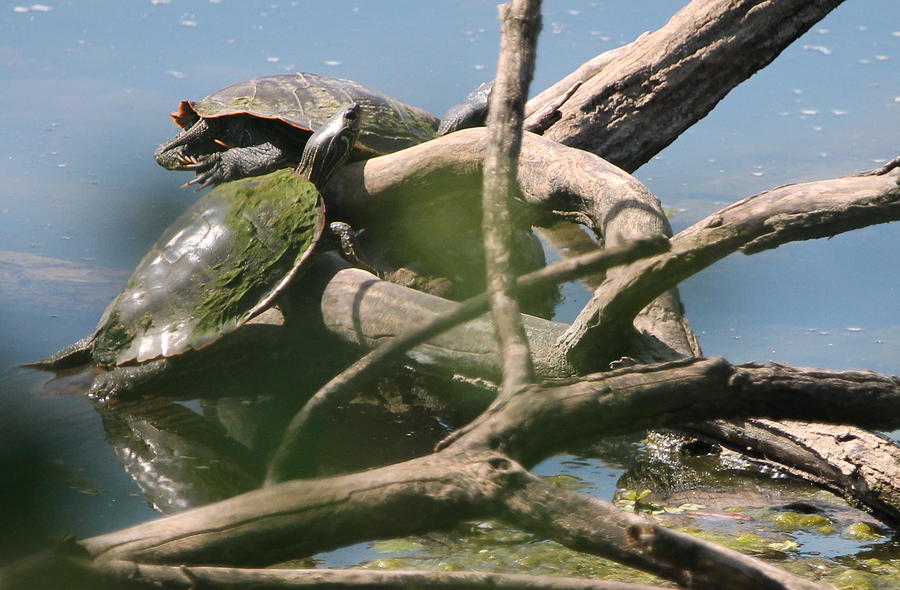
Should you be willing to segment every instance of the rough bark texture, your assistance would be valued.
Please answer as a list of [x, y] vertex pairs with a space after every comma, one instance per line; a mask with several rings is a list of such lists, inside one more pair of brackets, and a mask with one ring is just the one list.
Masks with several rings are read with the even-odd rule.
[[[591, 78], [560, 108], [562, 118], [543, 134], [550, 139], [593, 152], [629, 171], [635, 170], [706, 114], [733, 88], [773, 60], [781, 51], [839, 4], [842, 0], [780, 0], [776, 2], [760, 2], [756, 0], [695, 0], [680, 11], [661, 29], [638, 39], [625, 51]], [[641, 126], [652, 120], [652, 133]]]
[[715, 421], [693, 426], [688, 430], [755, 459], [789, 471], [794, 475], [841, 496], [852, 505], [865, 509], [887, 523], [900, 523], [900, 482], [897, 477], [900, 463], [900, 450], [894, 442], [877, 434], [844, 425], [801, 422], [774, 422], [769, 420], [747, 419], [731, 421]]
[[500, 7], [501, 29], [501, 43], [498, 69], [490, 99], [487, 121], [488, 141], [484, 160], [482, 193], [484, 246], [489, 300], [502, 357], [501, 399], [534, 382], [534, 368], [524, 328], [521, 322], [512, 262], [514, 245], [511, 203], [515, 193], [517, 162], [520, 150], [525, 103], [534, 68], [537, 37], [541, 27], [540, 0], [514, 0]]
[[300, 589], [333, 590], [415, 588], [450, 590], [482, 590], [489, 587], [505, 590], [653, 590], [659, 587], [595, 580], [478, 572], [432, 572], [392, 570], [266, 569], [245, 569], [214, 567], [183, 567], [151, 565], [121, 561], [103, 564], [99, 573], [118, 582], [143, 587], [147, 584], [174, 590], [192, 590], [198, 587], [272, 589]]

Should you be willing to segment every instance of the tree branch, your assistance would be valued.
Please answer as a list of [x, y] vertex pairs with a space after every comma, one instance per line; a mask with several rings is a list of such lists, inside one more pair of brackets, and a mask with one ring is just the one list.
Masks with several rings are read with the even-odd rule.
[[501, 386], [501, 399], [533, 383], [534, 368], [528, 343], [520, 317], [512, 266], [513, 230], [510, 203], [515, 193], [517, 161], [521, 145], [522, 125], [527, 91], [533, 74], [537, 36], [541, 26], [540, 0], [513, 0], [500, 6], [502, 32], [498, 68], [490, 98], [487, 126], [488, 140], [483, 171], [483, 226], [488, 291], [502, 356], [503, 379]]
[[452, 571], [303, 569], [247, 569], [216, 567], [199, 567], [150, 565], [124, 561], [113, 561], [97, 566], [101, 573], [120, 582], [140, 580], [173, 590], [192, 590], [200, 586], [211, 589], [221, 588], [286, 589], [340, 590], [369, 589], [422, 588], [433, 590], [483, 590], [489, 588], [510, 590], [660, 590], [652, 586], [584, 579], [466, 571]]
[[876, 175], [866, 174], [780, 187], [750, 197], [727, 207], [686, 229], [673, 238], [671, 251], [620, 270], [597, 290], [560, 343], [576, 366], [583, 360], [595, 367], [622, 354], [635, 315], [659, 295], [693, 274], [737, 250], [753, 253], [791, 241], [826, 237], [866, 226], [900, 219], [900, 166]]
[[705, 115], [736, 86], [772, 61], [784, 49], [839, 4], [842, 0], [781, 0], [777, 2], [760, 2], [756, 0], [695, 0], [676, 13], [662, 29], [641, 37], [592, 77], [560, 108], [561, 118], [544, 133], [545, 137], [598, 154], [629, 171], [635, 170]]

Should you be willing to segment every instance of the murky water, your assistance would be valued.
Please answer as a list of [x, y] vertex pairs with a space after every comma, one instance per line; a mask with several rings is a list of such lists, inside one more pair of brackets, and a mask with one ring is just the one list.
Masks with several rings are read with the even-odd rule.
[[[4, 270], [12, 259], [43, 272], [17, 282], [15, 290], [0, 282], [0, 437], [8, 450], [34, 452], [22, 472], [13, 457], [7, 473], [37, 473], [33, 506], [15, 496], [13, 508], [39, 532], [90, 535], [152, 518], [164, 500], [144, 493], [137, 472], [159, 461], [176, 462], [230, 438], [262, 451], [273, 443], [253, 429], [252, 413], [236, 411], [248, 401], [179, 405], [199, 415], [214, 416], [220, 431], [203, 440], [175, 441], [149, 458], [133, 450], [154, 438], [139, 425], [152, 422], [143, 408], [128, 428], [101, 416], [81, 395], [47, 394], [43, 376], [13, 366], [42, 356], [90, 332], [104, 307], [148, 246], [195, 195], [178, 187], [189, 175], [164, 171], [151, 159], [153, 149], [176, 131], [166, 115], [183, 98], [199, 98], [234, 81], [299, 70], [352, 78], [439, 114], [493, 73], [498, 39], [494, 1], [256, 2], [156, 0], [126, 3], [75, 0], [42, 4], [8, 4], [0, 9], [0, 148], [0, 248]], [[832, 177], [873, 168], [895, 155], [900, 128], [900, 79], [897, 75], [900, 35], [891, 0], [871, 0], [843, 5], [723, 101], [709, 116], [636, 173], [673, 211], [677, 231], [726, 203], [781, 184]], [[735, 255], [682, 284], [688, 313], [707, 355], [723, 355], [733, 361], [768, 360], [833, 368], [859, 367], [900, 374], [900, 236], [896, 227], [886, 224], [835, 238], [791, 245], [751, 257]], [[547, 1], [534, 90], [542, 89], [590, 57], [663, 24], [683, 3], [679, 0], [639, 1]], [[591, 493], [611, 499], [621, 467], [575, 457], [544, 464], [538, 471], [599, 480]], [[38, 257], [64, 260], [100, 270], [97, 276], [50, 290], [42, 280], [63, 270]], [[204, 480], [210, 489], [234, 470], [250, 470], [254, 457], [234, 450], [227, 464]], [[574, 288], [558, 319], [572, 319], [585, 295]], [[202, 459], [177, 468], [210, 471]], [[168, 407], [166, 424], [183, 413]], [[258, 413], [278, 412], [262, 403]]]

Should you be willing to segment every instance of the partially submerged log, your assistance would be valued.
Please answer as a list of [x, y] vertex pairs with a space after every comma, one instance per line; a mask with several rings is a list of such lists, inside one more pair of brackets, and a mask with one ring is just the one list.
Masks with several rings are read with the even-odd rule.
[[[735, 553], [664, 529], [642, 517], [624, 513], [609, 504], [553, 487], [524, 469], [572, 439], [645, 427], [664, 426], [695, 416], [700, 407], [707, 417], [725, 417], [763, 409], [773, 417], [794, 416], [815, 409], [817, 419], [839, 419], [868, 426], [897, 427], [900, 423], [900, 382], [871, 374], [832, 375], [833, 391], [829, 392], [803, 378], [809, 372], [797, 371], [792, 379], [777, 367], [733, 367], [721, 360], [680, 362], [633, 371], [620, 371], [528, 390], [474, 423], [445, 450], [420, 458], [368, 471], [322, 479], [285, 482], [159, 520], [82, 541], [81, 545], [100, 561], [124, 559], [148, 563], [260, 565], [298, 554], [307, 554], [367, 539], [415, 533], [486, 515], [501, 515], [512, 523], [578, 549], [609, 556], [674, 581], [707, 588], [721, 588], [736, 566], [750, 577], [746, 582], [731, 587], [765, 588], [776, 579], [788, 588], [814, 588], [818, 586]], [[778, 387], [771, 387], [771, 377], [777, 377]], [[553, 506], [566, 505], [561, 513]]]

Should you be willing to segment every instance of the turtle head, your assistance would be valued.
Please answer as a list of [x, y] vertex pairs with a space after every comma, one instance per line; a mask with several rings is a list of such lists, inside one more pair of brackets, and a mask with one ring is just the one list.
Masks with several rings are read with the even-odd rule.
[[325, 185], [333, 172], [346, 161], [358, 137], [360, 128], [361, 112], [360, 106], [355, 102], [337, 111], [324, 125], [314, 132], [307, 142], [299, 164], [296, 170], [297, 174], [306, 178], [320, 189]]

